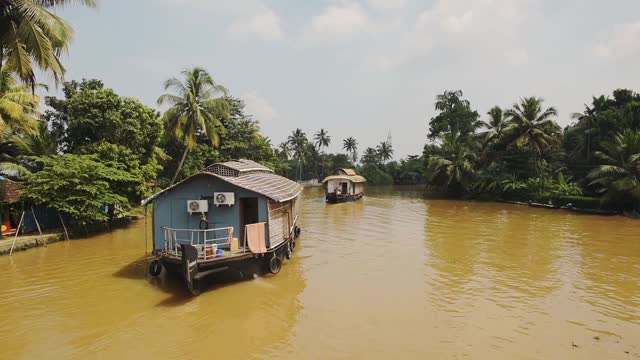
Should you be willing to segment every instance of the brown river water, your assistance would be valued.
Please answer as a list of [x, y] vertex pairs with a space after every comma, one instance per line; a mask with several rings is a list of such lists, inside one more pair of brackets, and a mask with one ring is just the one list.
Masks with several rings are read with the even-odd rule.
[[640, 221], [619, 217], [604, 217], [574, 214], [559, 210], [534, 209], [517, 205], [422, 199], [419, 188], [370, 188], [367, 197], [356, 203], [325, 205], [321, 188], [305, 189], [301, 221], [303, 232], [294, 255], [278, 275], [216, 286], [198, 297], [191, 297], [175, 279], [146, 278], [145, 251], [145, 222], [86, 239], [58, 243], [0, 258], [0, 359], [427, 359], [640, 359]]

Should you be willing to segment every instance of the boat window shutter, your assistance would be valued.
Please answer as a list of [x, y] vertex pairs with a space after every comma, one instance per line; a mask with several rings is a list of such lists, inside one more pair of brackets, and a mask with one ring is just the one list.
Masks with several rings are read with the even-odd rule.
[[283, 204], [275, 202], [276, 201], [269, 200], [269, 228], [270, 232], [269, 234], [270, 244], [272, 248], [280, 244], [285, 240], [288, 233], [289, 232], [284, 230], [288, 227], [287, 208], [288, 203]]

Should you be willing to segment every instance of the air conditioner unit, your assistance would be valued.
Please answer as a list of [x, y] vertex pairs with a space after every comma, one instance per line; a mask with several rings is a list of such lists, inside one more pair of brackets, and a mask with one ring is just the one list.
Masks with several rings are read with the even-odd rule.
[[214, 204], [217, 206], [230, 206], [234, 205], [235, 201], [235, 197], [233, 192], [217, 192], [215, 193], [214, 194]]
[[187, 203], [187, 211], [189, 214], [196, 213], [206, 213], [208, 210], [208, 201], [206, 200], [188, 200]]

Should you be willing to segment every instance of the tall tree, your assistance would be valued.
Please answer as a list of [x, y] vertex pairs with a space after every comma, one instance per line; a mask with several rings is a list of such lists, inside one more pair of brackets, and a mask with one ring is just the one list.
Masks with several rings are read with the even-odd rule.
[[0, 133], [11, 132], [29, 132], [37, 127], [38, 124], [35, 118], [40, 115], [38, 108], [40, 101], [40, 97], [31, 93], [27, 92], [28, 85], [20, 85], [7, 69], [0, 70]]
[[435, 109], [441, 113], [430, 119], [429, 124], [429, 131], [428, 138], [432, 140], [436, 139], [446, 133], [467, 136], [473, 135], [483, 124], [479, 119], [479, 114], [475, 111], [471, 109], [469, 101], [462, 98], [463, 93], [460, 89], [455, 91], [447, 91], [443, 94], [436, 97]]
[[348, 137], [348, 138], [343, 140], [343, 149], [350, 153], [352, 161], [355, 163], [357, 162], [357, 143], [356, 139], [352, 137]]
[[452, 189], [457, 192], [470, 189], [472, 177], [475, 173], [475, 161], [477, 158], [476, 153], [465, 143], [465, 139], [452, 134], [445, 134], [443, 140], [441, 154], [431, 155], [428, 160], [428, 172], [430, 182], [443, 186], [447, 189], [453, 185]]
[[322, 127], [315, 135], [314, 139], [315, 141], [315, 145], [319, 151], [319, 162], [321, 166], [321, 177], [325, 176], [324, 175], [324, 168], [325, 162], [322, 158], [324, 148], [328, 147], [331, 141], [331, 137], [329, 136], [327, 131]]
[[457, 106], [470, 107], [470, 102], [467, 100], [462, 98], [463, 94], [462, 90], [448, 90], [441, 94], [436, 96], [435, 110], [443, 112], [449, 111]]
[[227, 89], [221, 85], [217, 84], [208, 72], [202, 68], [197, 67], [181, 71], [182, 79], [170, 78], [164, 84], [165, 91], [172, 90], [178, 94], [167, 93], [159, 97], [158, 105], [168, 104], [171, 106], [165, 113], [163, 117], [168, 131], [184, 144], [184, 152], [170, 185], [174, 184], [190, 149], [196, 144], [196, 136], [201, 133], [208, 137], [213, 147], [218, 147], [220, 140], [220, 132], [223, 127], [222, 121], [229, 118], [229, 111], [230, 107], [228, 101], [223, 97], [227, 95]]
[[385, 162], [391, 159], [393, 155], [394, 151], [391, 144], [387, 141], [383, 141], [378, 145], [376, 149], [379, 156], [382, 161]]
[[298, 163], [298, 180], [302, 180], [303, 163], [307, 150], [308, 140], [305, 133], [300, 129], [298, 128], [289, 136], [287, 141], [293, 153], [294, 157]]
[[507, 123], [503, 111], [499, 106], [495, 106], [486, 113], [489, 115], [489, 121], [484, 125], [489, 131], [487, 139], [486, 139], [488, 143], [491, 143], [499, 141], [502, 138], [506, 124]]
[[528, 97], [522, 99], [511, 108], [504, 113], [509, 122], [505, 130], [508, 144], [521, 148], [526, 147], [536, 154], [536, 156], [541, 157], [544, 151], [551, 145], [557, 142], [559, 135], [560, 128], [552, 118], [557, 115], [556, 109], [552, 107], [544, 109], [542, 106], [543, 100], [536, 97]]
[[608, 141], [601, 144], [603, 150], [594, 153], [603, 163], [589, 173], [588, 178], [592, 180], [590, 184], [603, 186], [606, 191], [605, 198], [610, 200], [625, 201], [634, 201], [636, 210], [640, 210], [640, 131], [633, 131], [628, 129], [621, 133], [617, 134], [613, 141]]
[[57, 82], [65, 72], [60, 58], [66, 51], [73, 36], [73, 30], [67, 22], [52, 12], [53, 9], [74, 3], [92, 7], [96, 5], [96, 0], [2, 0], [0, 4], [0, 71], [5, 65], [16, 73], [22, 81], [30, 85], [36, 85], [34, 66], [53, 75]]
[[316, 132], [314, 137], [315, 143], [315, 145], [321, 153], [324, 147], [325, 148], [329, 146], [331, 141], [331, 137], [329, 136], [327, 131], [323, 128], [322, 128], [317, 132]]

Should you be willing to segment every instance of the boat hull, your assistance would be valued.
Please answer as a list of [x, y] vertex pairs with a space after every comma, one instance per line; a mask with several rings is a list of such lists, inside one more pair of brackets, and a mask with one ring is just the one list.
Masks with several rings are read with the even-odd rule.
[[286, 241], [264, 254], [255, 254], [249, 253], [245, 255], [216, 259], [205, 261], [190, 262], [184, 259], [171, 256], [163, 255], [159, 257], [162, 267], [170, 274], [179, 277], [184, 280], [190, 292], [195, 295], [199, 295], [201, 291], [205, 290], [208, 285], [220, 281], [250, 279], [257, 275], [262, 275], [269, 272], [269, 262], [275, 256], [282, 260], [285, 258], [287, 249], [290, 245], [290, 241]]
[[339, 196], [334, 193], [330, 193], [326, 195], [326, 202], [329, 203], [342, 203], [347, 202], [356, 201], [360, 199], [364, 196], [364, 193], [363, 193], [352, 195]]

